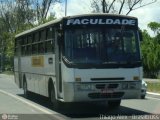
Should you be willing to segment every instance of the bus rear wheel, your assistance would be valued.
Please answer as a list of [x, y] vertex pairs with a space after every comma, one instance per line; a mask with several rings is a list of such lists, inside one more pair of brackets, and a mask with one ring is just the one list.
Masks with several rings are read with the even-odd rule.
[[26, 80], [24, 80], [23, 87], [24, 93], [24, 97], [27, 98], [29, 97], [29, 92], [27, 88], [27, 84]]

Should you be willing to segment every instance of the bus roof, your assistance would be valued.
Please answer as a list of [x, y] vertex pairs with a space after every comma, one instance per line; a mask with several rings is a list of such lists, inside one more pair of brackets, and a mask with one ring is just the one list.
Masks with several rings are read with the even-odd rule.
[[33, 28], [20, 33], [15, 36], [16, 38], [22, 36], [26, 34], [28, 34], [32, 32], [40, 29], [48, 26], [51, 25], [61, 22], [63, 19], [70, 19], [80, 17], [85, 17], [89, 16], [87, 17], [91, 16], [89, 17], [96, 16], [108, 16], [112, 17], [110, 16], [115, 17], [113, 16], [118, 17], [125, 18], [134, 19], [138, 19], [135, 17], [129, 16], [116, 14], [112, 14], [102, 13], [100, 14], [94, 13], [90, 14], [83, 14], [79, 15], [69, 16], [63, 17], [59, 19], [53, 20], [44, 24], [38, 26]]
[[97, 14], [99, 13], [94, 13], [90, 14], [83, 14], [71, 16], [69, 16], [63, 17], [67, 19], [80, 17], [93, 16], [113, 16], [120, 17], [129, 18], [138, 19], [136, 17], [124, 15], [115, 14], [101, 13]]
[[20, 33], [15, 36], [16, 38], [24, 35], [32, 32], [40, 29], [46, 27], [50, 25], [55, 24], [61, 21], [63, 18], [54, 20], [51, 21], [46, 23], [33, 28]]

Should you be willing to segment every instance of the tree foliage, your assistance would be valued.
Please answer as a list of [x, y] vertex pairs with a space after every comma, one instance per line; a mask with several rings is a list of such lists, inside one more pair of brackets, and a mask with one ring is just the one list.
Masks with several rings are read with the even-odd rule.
[[14, 36], [18, 33], [31, 28], [37, 25], [42, 24], [51, 20], [55, 19], [55, 17], [53, 14], [49, 16], [49, 14], [48, 14], [50, 6], [56, 2], [60, 2], [60, 0], [17, 0], [0, 0], [0, 53], [3, 57], [4, 62], [7, 61], [5, 65], [7, 64], [7, 66], [13, 66], [14, 45]]
[[154, 22], [150, 22], [148, 25], [149, 28], [153, 31], [155, 32], [153, 33], [159, 34], [160, 30], [160, 23]]
[[[143, 62], [144, 72], [147, 77], [151, 77], [153, 78], [158, 77], [158, 74], [160, 70], [160, 41], [159, 43], [160, 38], [160, 34], [158, 32], [157, 35], [155, 37], [151, 37], [145, 29], [143, 32], [143, 38], [144, 40], [141, 45], [142, 51]], [[155, 30], [159, 30], [154, 28], [157, 28], [154, 26], [160, 24], [158, 23], [151, 24], [154, 22], [152, 22], [147, 25], [150, 27], [153, 31]]]

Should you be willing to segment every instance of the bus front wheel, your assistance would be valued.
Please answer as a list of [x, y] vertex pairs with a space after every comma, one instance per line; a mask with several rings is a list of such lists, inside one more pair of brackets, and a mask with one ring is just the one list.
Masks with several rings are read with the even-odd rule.
[[50, 97], [49, 95], [51, 103], [53, 107], [53, 108], [58, 109], [59, 109], [60, 106], [58, 105], [60, 104], [58, 100], [56, 100], [56, 96], [54, 86], [52, 85], [50, 89]]

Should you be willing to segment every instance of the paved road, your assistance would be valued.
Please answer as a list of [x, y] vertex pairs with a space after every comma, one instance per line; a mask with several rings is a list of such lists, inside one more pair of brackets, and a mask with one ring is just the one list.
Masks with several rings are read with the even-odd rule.
[[[23, 90], [19, 89], [15, 83], [14, 82], [14, 77], [12, 76], [1, 74], [0, 75], [0, 120], [2, 119], [3, 120], [2, 117], [3, 116], [7, 115], [8, 119], [12, 119], [12, 120], [16, 119], [21, 120], [58, 120], [62, 118], [62, 115], [41, 105], [34, 102], [34, 98], [33, 101], [31, 96], [31, 100], [25, 99], [23, 96]], [[49, 100], [45, 98], [44, 98], [47, 102]], [[63, 118], [65, 117], [64, 115]], [[35, 100], [37, 100], [36, 98]]]
[[[160, 114], [160, 98], [153, 98], [153, 96], [151, 96], [147, 95], [147, 98], [143, 100], [123, 100], [119, 109], [110, 109], [106, 106], [103, 105], [105, 104], [95, 104], [91, 103], [81, 104], [75, 104], [69, 107], [68, 109], [67, 107], [62, 110], [57, 111], [52, 108], [47, 98], [38, 95], [34, 95], [29, 98], [31, 99], [25, 99], [23, 96], [23, 91], [21, 90], [15, 85], [13, 76], [4, 75], [0, 74], [0, 115], [1, 115], [1, 113], [5, 118], [5, 114], [9, 115], [10, 119], [16, 117], [20, 120], [29, 120], [27, 119], [36, 120], [57, 120], [55, 119], [64, 120], [96, 120], [105, 119], [110, 120], [110, 117], [113, 117], [113, 120], [116, 119], [122, 120], [131, 118], [135, 120], [146, 118], [155, 118], [155, 120], [156, 120], [160, 119], [160, 115], [156, 116], [158, 114]], [[1, 120], [1, 116], [0, 117], [0, 120]]]
[[23, 90], [19, 89], [18, 88], [14, 82], [14, 76], [10, 75], [0, 74], [0, 89], [11, 93], [14, 94], [23, 94]]

